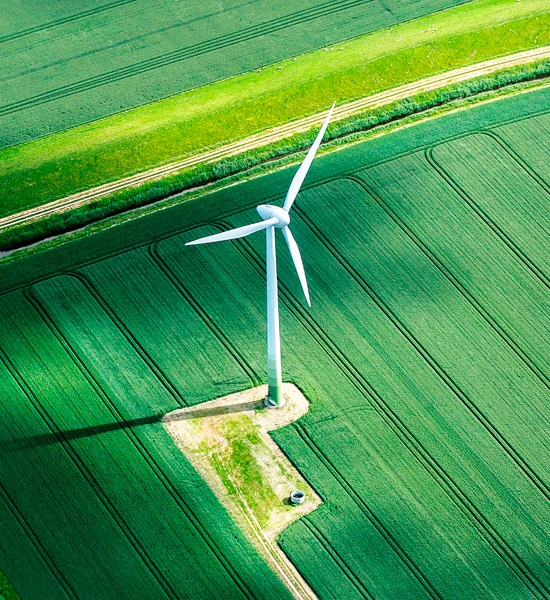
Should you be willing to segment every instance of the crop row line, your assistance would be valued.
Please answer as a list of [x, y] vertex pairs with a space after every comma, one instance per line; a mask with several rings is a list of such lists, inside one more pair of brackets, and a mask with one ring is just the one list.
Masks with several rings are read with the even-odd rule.
[[493, 221], [490, 217], [473, 199], [463, 188], [444, 168], [435, 158], [433, 154], [434, 147], [430, 147], [424, 151], [425, 158], [428, 163], [433, 169], [443, 180], [478, 216], [501, 240], [518, 258], [546, 287], [550, 289], [550, 280], [547, 276], [512, 239], [500, 226]]
[[309, 517], [305, 515], [301, 521], [324, 549], [327, 554], [331, 557], [340, 570], [361, 596], [367, 600], [375, 600], [375, 597], [369, 591], [363, 583], [348, 566], [340, 554], [332, 545], [328, 539], [320, 529], [316, 527]]
[[0, 117], [9, 114], [111, 83], [195, 57], [240, 43], [248, 41], [300, 24], [365, 4], [374, 0], [331, 0], [314, 8], [300, 10], [257, 25], [253, 25], [234, 32], [221, 35], [201, 43], [194, 44], [122, 67], [69, 84], [65, 85], [4, 105], [0, 107]]
[[[455, 504], [465, 515], [495, 551], [512, 569], [538, 598], [544, 600], [549, 592], [530, 570], [512, 548], [502, 537], [451, 477], [395, 412], [331, 340], [348, 372], [366, 394], [365, 397], [370, 400], [377, 411], [410, 451], [439, 484]], [[390, 321], [459, 399], [468, 402], [467, 406], [471, 411], [480, 415], [486, 423], [491, 424], [476, 406], [448, 375], [369, 285], [313, 223], [297, 207], [297, 211], [319, 240], [382, 311]], [[312, 330], [320, 329], [317, 323], [301, 310], [306, 319], [311, 319], [313, 325]], [[518, 453], [514, 451], [513, 459]], [[322, 334], [328, 338], [327, 333]]]
[[[466, 407], [513, 460], [524, 474], [539, 490], [550, 501], [550, 490], [546, 484], [521, 456], [462, 389], [447, 373], [437, 360], [432, 356], [409, 330], [405, 328], [401, 331], [401, 322], [390, 312], [392, 322], [401, 332], [416, 350]], [[503, 339], [514, 350], [517, 345], [496, 322], [492, 323], [492, 318], [488, 313], [473, 297], [441, 262], [404, 223], [381, 198], [370, 187], [366, 182], [358, 177], [349, 176], [348, 179], [360, 185], [365, 191], [394, 221], [411, 240], [457, 289], [484, 318], [487, 314], [487, 321]], [[526, 364], [539, 378], [544, 385], [548, 387], [548, 379], [543, 371], [530, 362], [530, 357], [526, 356]], [[521, 360], [523, 351], [518, 346], [518, 355]]]
[[[325, 331], [322, 326], [308, 315], [283, 283], [279, 281], [279, 287], [284, 304], [303, 327], [359, 392], [364, 397], [374, 406], [394, 433], [408, 446], [407, 440], [403, 438], [401, 431], [404, 427], [396, 427], [394, 423], [400, 420], [397, 416], [388, 406], [388, 411], [393, 415], [390, 419], [384, 410], [380, 410], [380, 406], [384, 401], [363, 377]], [[423, 573], [384, 525], [377, 521], [379, 525], [379, 532], [396, 554], [414, 575], [430, 596], [436, 600], [441, 597]], [[238, 246], [241, 253], [262, 278], [265, 279], [265, 272], [261, 265], [261, 259], [247, 241], [243, 240], [243, 244]], [[370, 513], [364, 513], [368, 519]]]
[[262, 377], [248, 362], [240, 350], [232, 344], [225, 332], [217, 325], [200, 303], [186, 288], [180, 278], [173, 270], [164, 259], [158, 249], [158, 241], [148, 247], [149, 254], [152, 260], [159, 269], [171, 283], [179, 293], [186, 303], [191, 307], [229, 354], [250, 380], [254, 388], [262, 383]]
[[[108, 48], [110, 52], [117, 50], [122, 47], [123, 51], [132, 43], [140, 42], [152, 36], [164, 35], [168, 32], [181, 28], [199, 21], [203, 21], [211, 17], [220, 15], [225, 12], [223, 5], [218, 10], [200, 15], [196, 13], [193, 17], [182, 21], [172, 21], [167, 25], [146, 31], [139, 30], [135, 35], [122, 38], [116, 41], [110, 41]], [[65, 66], [68, 61], [68, 56], [61, 56], [55, 60], [41, 64], [36, 64], [27, 68], [18, 70], [16, 73], [12, 73], [0, 78], [0, 82], [8, 81], [58, 66]], [[69, 59], [73, 62], [82, 59], [88, 59], [91, 57], [105, 52], [106, 48], [104, 44], [100, 44], [99, 46], [77, 53], [71, 55]], [[255, 0], [246, 0], [246, 4], [252, 4]], [[232, 7], [228, 10], [232, 11], [236, 7]], [[132, 2], [136, 0], [128, 0]]]
[[39, 32], [91, 16], [116, 8], [123, 5], [135, 2], [137, 0], [119, 0], [108, 4], [84, 11], [32, 27], [9, 34], [0, 37], [0, 44], [17, 39], [21, 38], [28, 35]]
[[65, 272], [62, 276], [71, 277], [82, 283], [88, 292], [96, 301], [117, 329], [130, 344], [143, 361], [149, 368], [156, 378], [177, 403], [181, 407], [188, 406], [186, 401], [166, 374], [158, 365], [133, 334], [123, 323], [97, 289], [95, 286], [84, 274], [77, 272]]
[[[233, 567], [217, 546], [209, 533], [194, 513], [184, 497], [178, 492], [173, 483], [164, 473], [162, 469], [138, 435], [132, 429], [125, 429], [125, 434], [168, 493], [181, 509], [199, 536], [210, 550], [244, 596], [252, 599], [252, 594]], [[125, 423], [125, 419], [117, 407], [72, 346], [63, 334], [58, 326], [40, 303], [38, 299], [32, 296], [32, 289], [28, 288], [26, 296], [63, 347], [85, 379], [87, 380], [112, 416], [117, 422]], [[171, 596], [176, 600], [179, 596], [150, 557], [147, 563], [153, 570], [153, 574], [158, 573], [157, 578], [169, 596]], [[133, 533], [104, 492], [98, 483], [94, 479], [95, 486], [113, 508], [115, 514], [119, 516], [120, 522], [126, 526], [130, 535], [135, 539]], [[136, 538], [135, 543], [141, 548], [144, 555], [148, 556]]]
[[362, 187], [377, 204], [436, 268], [465, 299], [472, 307], [487, 323], [504, 342], [532, 372], [541, 382], [544, 386], [550, 388], [550, 379], [546, 374], [529, 355], [510, 335], [473, 295], [444, 264], [437, 256], [397, 215], [375, 190], [369, 186], [367, 182], [357, 176], [348, 176], [348, 180], [353, 181]]
[[[382, 522], [363, 499], [353, 488], [349, 483], [346, 478], [314, 440], [304, 424], [297, 422], [291, 424], [300, 437], [320, 462], [344, 491], [350, 499], [386, 542], [388, 542], [394, 551], [398, 548], [400, 552], [396, 552], [403, 561], [403, 557], [400, 553], [403, 552], [397, 540], [392, 534], [388, 532]], [[418, 581], [425, 589], [429, 596], [438, 600], [443, 600], [443, 598], [437, 589], [431, 584], [427, 578], [423, 575], [429, 587], [427, 588], [423, 580]], [[419, 568], [411, 561], [414, 567], [413, 574], [417, 576], [416, 568], [420, 574]], [[312, 519], [309, 515], [308, 519], [312, 524]], [[405, 561], [410, 570], [410, 565]], [[326, 542], [332, 547], [329, 541]]]
[[[60, 437], [63, 442], [63, 448], [71, 457], [74, 464], [86, 479], [121, 531], [148, 568], [163, 590], [167, 597], [177, 600], [178, 596], [176, 591], [166, 579], [147, 551], [143, 547], [130, 527], [120, 512], [98, 482], [89, 468], [79, 455], [58, 425], [48, 415], [48, 423], [52, 432]], [[33, 288], [27, 288], [24, 293], [25, 298], [36, 311], [66, 352], [74, 364], [104, 403], [111, 414], [116, 418], [116, 414], [111, 410], [113, 406], [101, 387], [93, 376], [84, 365], [81, 359], [35, 295]], [[131, 432], [126, 429], [126, 435], [130, 436]], [[124, 423], [124, 418], [119, 420]]]
[[[33, 545], [46, 564], [52, 574], [58, 582], [68, 597], [77, 600], [78, 596], [55, 562], [53, 558], [37, 536], [17, 505], [10, 496], [3, 483], [0, 480], [0, 495], [8, 507], [27, 535]], [[17, 385], [30, 402], [48, 428], [52, 431], [49, 417], [36, 397], [29, 387], [27, 383], [17, 370], [4, 351], [0, 347], [0, 360], [11, 375]], [[53, 432], [59, 440], [64, 446], [64, 441], [59, 433]]]
[[550, 186], [546, 180], [544, 179], [507, 143], [499, 134], [492, 130], [485, 130], [479, 133], [488, 137], [496, 142], [523, 171], [539, 185], [546, 193], [550, 195]]

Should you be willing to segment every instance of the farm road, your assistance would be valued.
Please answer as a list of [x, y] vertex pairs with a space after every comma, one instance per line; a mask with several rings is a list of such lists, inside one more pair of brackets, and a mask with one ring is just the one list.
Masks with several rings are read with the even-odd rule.
[[[0, 219], [0, 230], [55, 213], [71, 209], [121, 190], [137, 186], [166, 176], [175, 174], [184, 169], [204, 163], [211, 163], [291, 136], [296, 133], [304, 132], [321, 123], [327, 114], [323, 112], [280, 126], [268, 130], [218, 148], [188, 157], [179, 161], [164, 165], [112, 182]], [[506, 56], [446, 72], [388, 90], [336, 107], [333, 116], [333, 121], [341, 120], [352, 115], [421, 93], [495, 72], [501, 69], [519, 65], [550, 57], [550, 45], [535, 49]]]

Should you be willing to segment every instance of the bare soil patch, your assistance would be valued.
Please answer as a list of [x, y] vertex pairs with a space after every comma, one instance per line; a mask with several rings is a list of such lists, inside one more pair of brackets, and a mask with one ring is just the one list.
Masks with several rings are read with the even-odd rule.
[[[314, 594], [276, 542], [279, 533], [297, 519], [313, 511], [321, 504], [321, 500], [275, 443], [268, 432], [287, 425], [309, 411], [309, 402], [296, 387], [290, 384], [283, 384], [283, 395], [287, 401], [283, 408], [265, 408], [263, 402], [267, 392], [267, 386], [262, 386], [216, 399], [206, 403], [172, 412], [164, 417], [164, 425], [175, 441], [244, 531], [250, 540], [297, 599], [315, 598]], [[295, 507], [289, 503], [290, 492], [297, 489], [305, 492], [305, 502]]]

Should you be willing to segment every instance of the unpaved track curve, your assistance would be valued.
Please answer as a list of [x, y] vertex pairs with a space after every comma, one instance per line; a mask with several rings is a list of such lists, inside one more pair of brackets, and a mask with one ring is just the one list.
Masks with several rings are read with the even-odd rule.
[[[327, 113], [323, 112], [280, 126], [265, 131], [235, 142], [161, 166], [112, 182], [12, 215], [0, 219], [0, 230], [27, 222], [35, 219], [71, 209], [116, 192], [178, 173], [184, 169], [204, 163], [211, 163], [291, 136], [298, 133], [307, 131], [314, 126], [322, 123]], [[524, 64], [550, 57], [550, 45], [536, 49], [510, 55], [460, 68], [381, 92], [340, 106], [335, 108], [332, 121], [337, 121], [358, 113], [418, 94], [492, 73], [502, 69]]]

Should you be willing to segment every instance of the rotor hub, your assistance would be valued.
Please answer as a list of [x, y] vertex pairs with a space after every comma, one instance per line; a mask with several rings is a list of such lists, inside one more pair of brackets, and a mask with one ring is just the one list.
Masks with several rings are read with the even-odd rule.
[[257, 207], [258, 214], [259, 213], [263, 220], [266, 220], [273, 217], [277, 218], [279, 222], [273, 226], [277, 228], [282, 228], [288, 226], [290, 221], [290, 217], [288, 211], [287, 211], [281, 207], [272, 205], [261, 205]]

